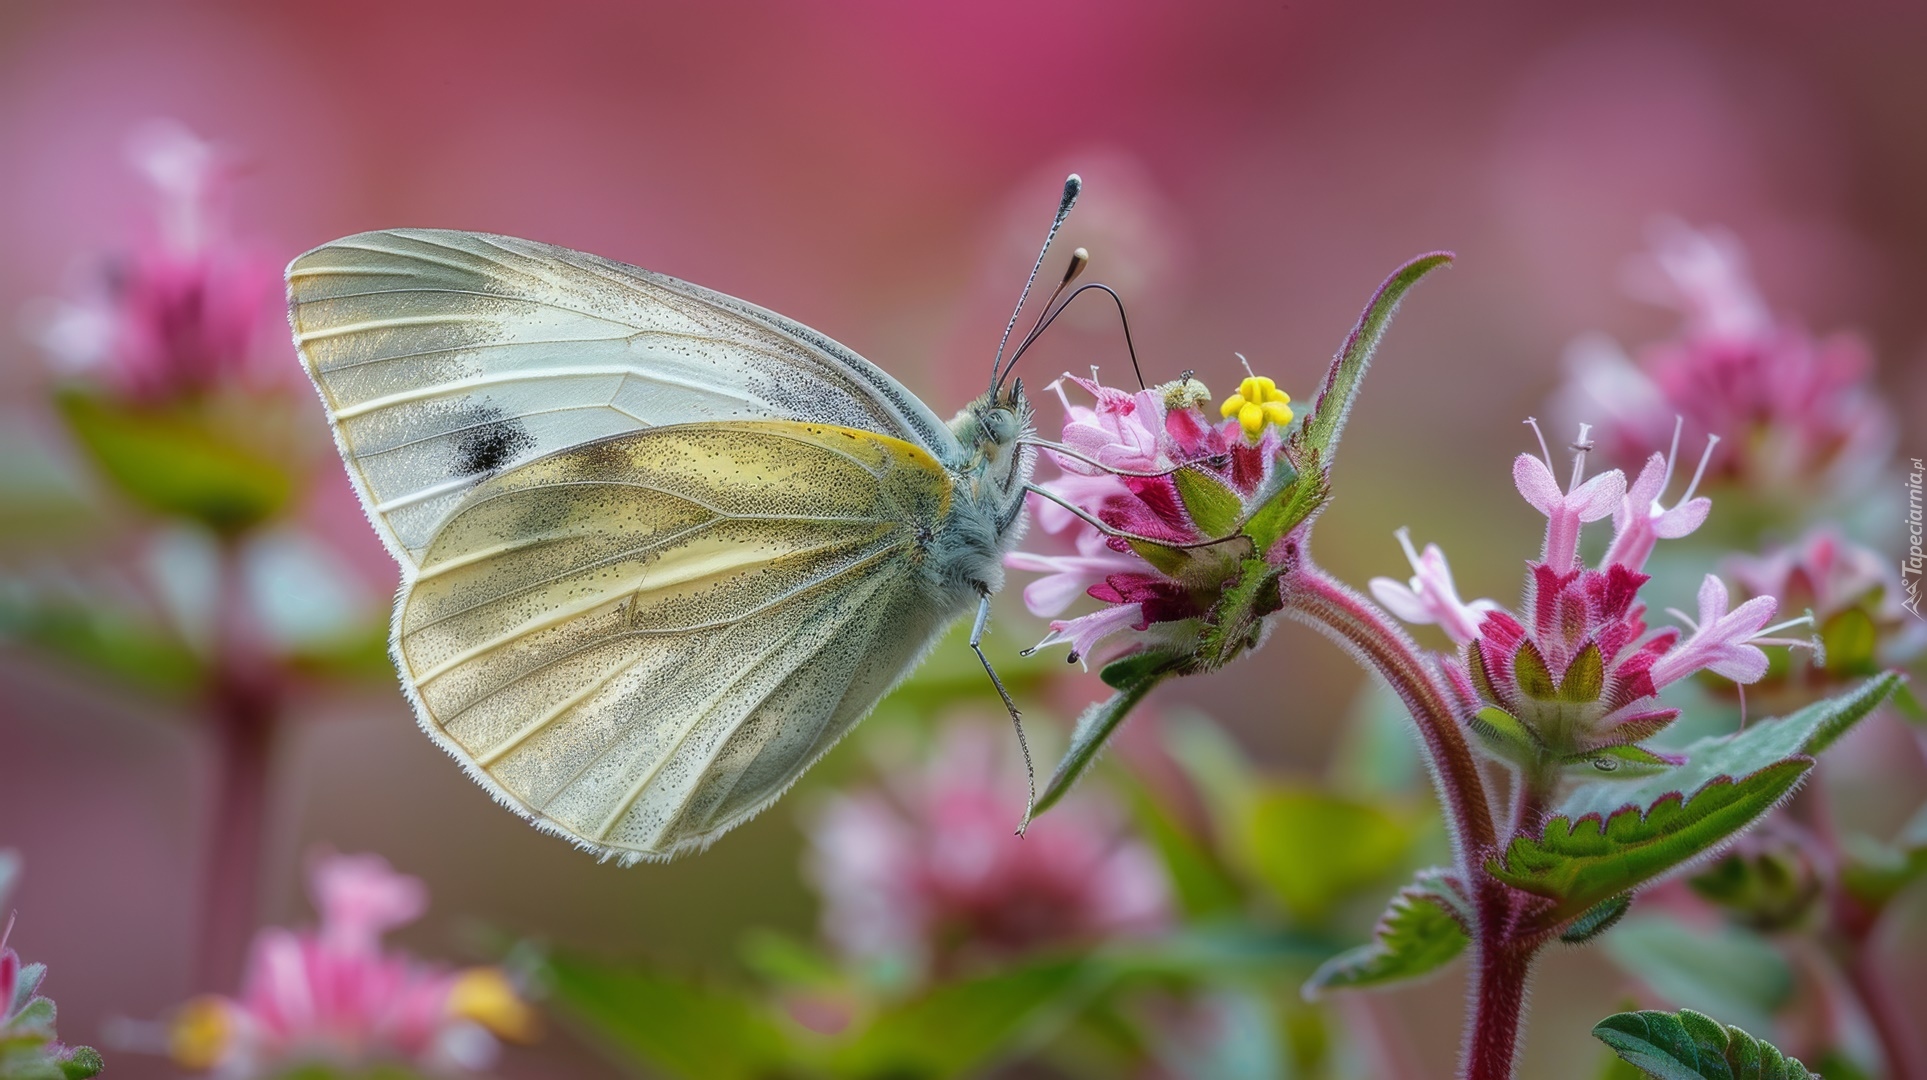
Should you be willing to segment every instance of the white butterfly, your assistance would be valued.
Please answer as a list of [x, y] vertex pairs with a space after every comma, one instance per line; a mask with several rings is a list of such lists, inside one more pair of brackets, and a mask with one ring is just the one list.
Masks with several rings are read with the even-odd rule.
[[[1020, 384], [993, 374], [991, 389], [947, 424], [889, 375], [829, 338], [765, 309], [657, 273], [530, 241], [466, 232], [394, 229], [347, 237], [299, 256], [287, 270], [294, 341], [326, 405], [341, 454], [370, 519], [402, 568], [390, 650], [423, 729], [497, 799], [544, 829], [625, 864], [700, 848], [771, 803], [915, 667], [946, 628], [976, 605], [975, 649], [1005, 554], [1020, 536], [1034, 451], [1023, 443], [1032, 417]], [[1054, 235], [1080, 188], [1073, 175], [1051, 230]]]

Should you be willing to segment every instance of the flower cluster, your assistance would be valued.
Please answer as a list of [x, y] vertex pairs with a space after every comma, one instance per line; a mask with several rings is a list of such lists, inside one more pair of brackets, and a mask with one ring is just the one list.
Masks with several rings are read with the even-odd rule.
[[1823, 648], [1815, 664], [1798, 668], [1774, 666], [1772, 679], [1792, 682], [1839, 681], [1871, 675], [1884, 668], [1907, 665], [1927, 649], [1927, 624], [1911, 616], [1903, 605], [1903, 584], [1897, 566], [1878, 552], [1849, 540], [1832, 524], [1815, 527], [1794, 544], [1776, 548], [1760, 556], [1736, 555], [1727, 559], [1727, 569], [1746, 596], [1775, 598], [1783, 611], [1809, 611]]
[[1682, 416], [1691, 439], [1719, 432], [1732, 440], [1708, 478], [1765, 497], [1780, 495], [1797, 499], [1837, 493], [1887, 457], [1896, 429], [1891, 412], [1869, 385], [1871, 359], [1864, 343], [1846, 334], [1817, 340], [1795, 321], [1774, 315], [1756, 291], [1737, 240], [1724, 232], [1695, 230], [1675, 221], [1657, 227], [1651, 257], [1636, 266], [1633, 284], [1637, 294], [1680, 311], [1684, 321], [1677, 338], [1645, 347], [1635, 361], [1609, 340], [1593, 336], [1575, 343], [1568, 355], [1567, 412], [1598, 417], [1600, 446], [1611, 460], [1632, 464], [1666, 448], [1670, 435], [1668, 418]]
[[262, 930], [256, 937], [240, 997], [203, 996], [178, 1010], [169, 1027], [170, 1054], [180, 1067], [235, 1079], [268, 1076], [305, 1062], [321, 1062], [353, 1067], [387, 1061], [404, 1062], [440, 1074], [464, 1074], [489, 1068], [498, 1052], [498, 1038], [522, 1040], [533, 1036], [536, 1018], [500, 969], [486, 966], [452, 971], [382, 948], [381, 935], [420, 916], [427, 907], [426, 889], [418, 879], [395, 873], [378, 855], [323, 857], [313, 866], [309, 888], [322, 922], [316, 931]]
[[[152, 186], [159, 205], [155, 229], [134, 251], [109, 265], [92, 283], [83, 300], [52, 303], [34, 319], [37, 339], [55, 362], [66, 369], [98, 377], [123, 397], [146, 404], [171, 401], [265, 375], [255, 362], [260, 332], [274, 325], [280, 286], [276, 265], [237, 246], [227, 233], [224, 206], [233, 164], [220, 151], [175, 123], [157, 123], [136, 133], [128, 146], [134, 166]], [[265, 372], [294, 370], [279, 361]]]
[[[1185, 551], [1222, 538], [1202, 519], [1208, 506], [1246, 507], [1269, 490], [1284, 458], [1283, 430], [1294, 420], [1288, 397], [1269, 378], [1250, 377], [1219, 408], [1222, 419], [1214, 422], [1203, 410], [1212, 398], [1203, 384], [1189, 377], [1132, 394], [1100, 384], [1094, 371], [1090, 380], [1067, 375], [1051, 385], [1062, 401], [1066, 419], [1060, 444], [1049, 451], [1063, 474], [1042, 485], [1050, 495], [1033, 503], [1041, 530], [1068, 535], [1071, 553], [1014, 552], [1005, 559], [1010, 568], [1044, 574], [1024, 588], [1025, 603], [1034, 614], [1054, 620], [1038, 648], [1068, 642], [1072, 661], [1085, 660], [1101, 640], [1123, 633], [1135, 645], [1181, 643], [1197, 635], [1199, 622], [1217, 601], [1226, 583], [1224, 575], [1184, 574], [1173, 561], [1151, 561], [1158, 551]], [[1058, 618], [1083, 594], [1106, 605], [1093, 613], [1067, 619]], [[1066, 380], [1095, 398], [1093, 405], [1074, 404], [1064, 391]]]
[[988, 728], [960, 725], [946, 731], [924, 765], [895, 770], [880, 788], [838, 795], [815, 816], [810, 831], [809, 873], [823, 895], [826, 934], [844, 953], [860, 960], [902, 964], [912, 971], [942, 976], [967, 963], [1007, 958], [1048, 948], [1087, 946], [1115, 937], [1156, 932], [1170, 919], [1168, 887], [1155, 854], [1127, 835], [1116, 809], [1088, 792], [1068, 800], [1051, 818], [1034, 823], [1021, 843], [1011, 843], [1010, 807], [1024, 797], [1025, 781]]
[[[1519, 455], [1513, 466], [1514, 482], [1522, 497], [1548, 519], [1541, 556], [1529, 564], [1524, 597], [1517, 611], [1506, 611], [1490, 600], [1461, 602], [1444, 556], [1434, 545], [1417, 555], [1401, 535], [1415, 574], [1408, 585], [1381, 577], [1370, 584], [1379, 600], [1406, 622], [1438, 625], [1458, 648], [1457, 657], [1442, 666], [1487, 749], [1538, 775], [1553, 775], [1567, 767], [1589, 765], [1602, 771], [1662, 767], [1676, 760], [1637, 745], [1672, 723], [1679, 713], [1656, 699], [1662, 688], [1704, 670], [1742, 684], [1759, 680], [1769, 668], [1762, 644], [1799, 644], [1770, 637], [1777, 600], [1761, 595], [1732, 608], [1721, 579], [1707, 574], [1698, 592], [1698, 621], [1676, 612], [1691, 634], [1669, 628], [1649, 632], [1639, 594], [1649, 578], [1642, 570], [1657, 541], [1687, 536], [1707, 519], [1711, 500], [1695, 496], [1699, 475], [1672, 507], [1660, 503], [1673, 475], [1678, 435], [1667, 452], [1653, 454], [1630, 486], [1617, 469], [1586, 478], [1587, 430], [1582, 426], [1569, 482], [1560, 486], [1551, 456]], [[1597, 567], [1583, 566], [1578, 554], [1582, 527], [1611, 518], [1614, 538]]]

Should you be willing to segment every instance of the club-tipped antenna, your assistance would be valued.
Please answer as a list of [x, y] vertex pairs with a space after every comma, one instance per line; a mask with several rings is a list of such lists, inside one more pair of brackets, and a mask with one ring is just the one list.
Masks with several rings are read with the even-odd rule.
[[1075, 249], [1059, 283], [1043, 306], [1035, 322], [1017, 347], [1011, 351], [1011, 358], [995, 376], [993, 387], [1000, 386], [1014, 369], [1018, 360], [1041, 333], [1053, 315], [1052, 306], [1074, 280], [1079, 277], [1089, 264], [1090, 257], [1087, 249], [1080, 247]]
[[1008, 322], [993, 362], [989, 391], [994, 392], [1000, 380], [1003, 353], [1016, 322], [1020, 316], [1031, 288], [1052, 242], [1075, 203], [1081, 191], [1081, 178], [1074, 172], [1065, 181], [1061, 200], [1045, 240], [1021, 293], [1016, 307]]

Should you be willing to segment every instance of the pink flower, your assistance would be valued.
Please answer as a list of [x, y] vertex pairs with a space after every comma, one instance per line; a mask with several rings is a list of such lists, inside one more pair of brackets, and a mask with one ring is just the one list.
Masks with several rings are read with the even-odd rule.
[[[1049, 634], [1034, 648], [1069, 643], [1072, 661], [1085, 661], [1103, 640], [1124, 634], [1132, 648], [1195, 635], [1198, 620], [1209, 612], [1227, 581], [1221, 576], [1174, 576], [1146, 561], [1145, 549], [1189, 549], [1207, 540], [1186, 498], [1214, 498], [1201, 488], [1223, 493], [1217, 498], [1243, 507], [1262, 493], [1284, 455], [1277, 423], [1292, 418], [1283, 394], [1272, 388], [1271, 410], [1246, 423], [1237, 410], [1216, 422], [1202, 410], [1211, 398], [1202, 384], [1188, 379], [1129, 394], [1100, 384], [1068, 375], [1054, 385], [1065, 408], [1061, 442], [1048, 451], [1063, 473], [1043, 485], [1050, 497], [1033, 497], [1039, 523], [1046, 533], [1069, 533], [1075, 554], [1013, 553], [1005, 559], [1007, 567], [1046, 574], [1024, 590], [1031, 612], [1051, 619]], [[1073, 619], [1057, 618], [1080, 593], [1106, 606]], [[1074, 404], [1063, 391], [1066, 379], [1095, 398], [1092, 406]], [[1187, 494], [1176, 480], [1180, 468], [1199, 483]]]
[[1810, 610], [1825, 648], [1803, 677], [1809, 680], [1845, 679], [1870, 674], [1883, 668], [1907, 665], [1927, 650], [1927, 625], [1907, 607], [1908, 593], [1898, 566], [1880, 553], [1846, 539], [1835, 526], [1823, 525], [1811, 530], [1798, 542], [1758, 556], [1737, 555], [1727, 559], [1727, 567], [1745, 596], [1776, 598], [1782, 611]]
[[[1790, 644], [1767, 636], [1776, 605], [1770, 598], [1756, 598], [1729, 612], [1725, 587], [1709, 574], [1700, 590], [1700, 617], [1685, 641], [1673, 628], [1649, 632], [1639, 595], [1650, 579], [1642, 570], [1657, 540], [1684, 537], [1705, 522], [1711, 500], [1693, 496], [1693, 485], [1670, 509], [1659, 505], [1672, 476], [1672, 454], [1654, 454], [1630, 488], [1617, 470], [1586, 478], [1587, 432], [1582, 425], [1569, 481], [1561, 490], [1541, 438], [1542, 459], [1523, 454], [1514, 462], [1514, 480], [1523, 498], [1548, 517], [1541, 559], [1530, 562], [1522, 604], [1511, 613], [1490, 603], [1460, 604], [1442, 553], [1430, 546], [1421, 558], [1400, 535], [1417, 574], [1409, 588], [1381, 578], [1372, 589], [1393, 613], [1411, 623], [1439, 623], [1459, 647], [1458, 656], [1440, 660], [1475, 731], [1492, 751], [1527, 768], [1545, 770], [1589, 765], [1608, 770], [1627, 764], [1658, 768], [1679, 760], [1635, 745], [1669, 726], [1679, 714], [1656, 697], [1665, 686], [1703, 670], [1740, 682], [1756, 682], [1768, 668], [1761, 644]], [[1582, 566], [1577, 557], [1582, 527], [1611, 515], [1616, 536], [1597, 568]]]
[[822, 895], [826, 935], [852, 958], [905, 962], [920, 972], [945, 975], [961, 965], [1057, 948], [1087, 947], [1115, 937], [1150, 934], [1169, 924], [1169, 889], [1154, 853], [1126, 835], [1115, 807], [1087, 792], [1073, 796], [1048, 818], [1034, 822], [1021, 841], [1011, 838], [1010, 806], [1023, 800], [1026, 783], [989, 729], [958, 725], [945, 730], [925, 762], [888, 770], [882, 787], [837, 795], [812, 818], [807, 869]]
[[1435, 544], [1428, 544], [1422, 554], [1415, 551], [1411, 543], [1408, 529], [1402, 528], [1395, 533], [1414, 571], [1408, 585], [1381, 576], [1368, 582], [1373, 595], [1397, 617], [1413, 624], [1437, 624], [1455, 644], [1467, 644], [1478, 636], [1478, 626], [1485, 613], [1500, 608], [1494, 600], [1480, 599], [1467, 604], [1459, 599], [1449, 566], [1441, 549]]
[[256, 936], [239, 999], [208, 995], [187, 1003], [170, 1022], [171, 1056], [184, 1068], [235, 1078], [269, 1076], [306, 1061], [357, 1067], [385, 1061], [405, 1062], [441, 1074], [462, 1075], [488, 1068], [496, 1056], [499, 1037], [525, 1039], [534, 1033], [534, 1017], [499, 969], [484, 967], [455, 971], [382, 949], [383, 933], [418, 917], [426, 908], [426, 890], [418, 879], [395, 873], [380, 856], [328, 856], [316, 861], [310, 875], [311, 895], [323, 919], [317, 931], [263, 930]]
[[101, 273], [86, 299], [52, 304], [32, 319], [42, 346], [63, 368], [98, 375], [124, 396], [150, 403], [197, 395], [235, 381], [279, 380], [288, 364], [256, 365], [256, 345], [262, 330], [275, 325], [281, 286], [277, 265], [235, 245], [227, 235], [224, 202], [232, 167], [221, 152], [177, 124], [161, 123], [139, 131], [129, 144], [130, 159], [154, 187], [158, 204], [154, 231], [140, 246]]
[[1800, 498], [1835, 495], [1861, 481], [1889, 455], [1896, 433], [1893, 415], [1870, 383], [1871, 362], [1865, 344], [1846, 334], [1818, 341], [1793, 320], [1775, 316], [1756, 292], [1737, 241], [1726, 232], [1694, 230], [1676, 221], [1655, 228], [1652, 255], [1637, 267], [1632, 284], [1637, 295], [1677, 309], [1684, 320], [1677, 338], [1642, 349], [1635, 361], [1609, 341], [1594, 337], [1576, 343], [1568, 352], [1569, 381], [1562, 394], [1567, 411], [1601, 416], [1600, 445], [1612, 460], [1628, 463], [1644, 460], [1678, 440], [1669, 419], [1681, 417], [1688, 438], [1727, 437], [1729, 449], [1712, 467], [1707, 480], [1763, 494]]

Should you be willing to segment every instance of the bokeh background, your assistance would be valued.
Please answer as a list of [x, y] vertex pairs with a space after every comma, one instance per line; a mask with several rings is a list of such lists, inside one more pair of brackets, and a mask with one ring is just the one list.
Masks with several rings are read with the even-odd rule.
[[[1080, 171], [1088, 192], [1065, 234], [1124, 295], [1147, 378], [1189, 370], [1221, 392], [1241, 374], [1233, 350], [1304, 398], [1376, 281], [1407, 255], [1450, 247], [1460, 262], [1407, 303], [1356, 415], [1319, 549], [1341, 577], [1404, 572], [1391, 530], [1403, 524], [1446, 547], [1469, 594], [1508, 597], [1538, 538], [1533, 513], [1512, 494], [1507, 464], [1561, 376], [1561, 350], [1586, 330], [1640, 342], [1668, 333], [1675, 317], [1626, 296], [1621, 270], [1656, 215], [1729, 226], [1749, 245], [1765, 295], [1818, 330], [1857, 327], [1875, 349], [1880, 389], [1902, 420], [1902, 457], [1927, 451], [1913, 422], [1927, 407], [1927, 64], [1927, 9], [1918, 4], [1290, 4], [309, 4], [0, 4], [0, 443], [12, 472], [56, 488], [88, 484], [44, 401], [56, 374], [26, 332], [33, 311], [142, 229], [153, 205], [124, 154], [129, 131], [168, 116], [239, 155], [235, 229], [275, 262], [350, 231], [408, 224], [525, 235], [662, 270], [771, 307], [836, 336], [946, 411], [976, 392], [1065, 173]], [[798, 867], [811, 784], [699, 858], [626, 870], [598, 864], [503, 813], [418, 733], [399, 694], [378, 679], [304, 698], [275, 758], [261, 914], [277, 924], [307, 921], [300, 860], [315, 844], [380, 852], [430, 884], [435, 910], [400, 940], [437, 955], [474, 950], [474, 927], [696, 966], [725, 965], [746, 927], [809, 931], [817, 916]], [[19, 946], [52, 965], [65, 1036], [93, 1042], [113, 1017], [158, 1017], [186, 995], [210, 764], [180, 711], [24, 649], [0, 651], [0, 842], [25, 854]], [[1322, 771], [1364, 676], [1312, 633], [1283, 627], [1255, 664], [1168, 688], [1158, 707], [1198, 706], [1226, 724], [1255, 759], [1284, 773]], [[384, 609], [395, 573], [329, 458], [320, 409], [302, 415], [323, 478], [293, 516], [311, 545], [277, 579], [294, 617], [349, 623]], [[1596, 955], [1555, 955], [1538, 978], [1526, 1076], [1567, 1075], [1556, 1062], [1623, 993], [1623, 979]], [[1095, 304], [1075, 311], [1024, 360], [1032, 384], [1098, 363], [1112, 382], [1129, 381], [1116, 320]], [[1434, 1072], [1448, 1075], [1460, 1016], [1457, 977], [1390, 999]], [[517, 1076], [598, 1075], [608, 1067], [564, 1030], [505, 1064]], [[1005, 671], [1062, 660], [1015, 655], [1044, 631], [1010, 594], [999, 604], [991, 654]], [[1051, 687], [1058, 724], [1100, 688], [1087, 676]], [[1877, 769], [1886, 748], [1877, 734], [1849, 745], [1833, 769]], [[169, 1075], [162, 1062], [122, 1055], [113, 1076]], [[1917, 911], [1899, 939], [1918, 958], [1927, 932]], [[13, 573], [39, 566], [8, 544]]]

